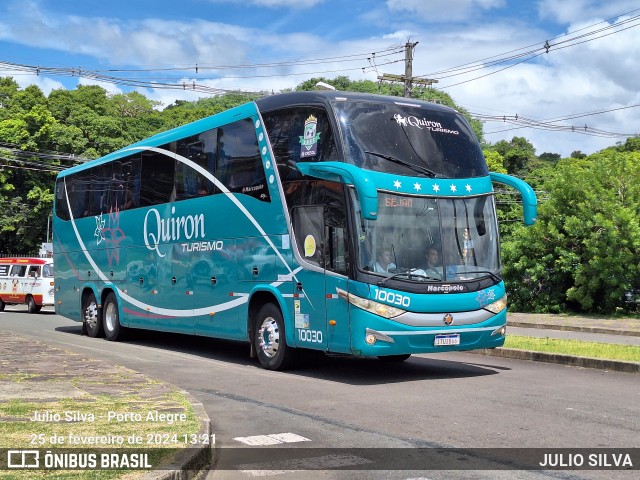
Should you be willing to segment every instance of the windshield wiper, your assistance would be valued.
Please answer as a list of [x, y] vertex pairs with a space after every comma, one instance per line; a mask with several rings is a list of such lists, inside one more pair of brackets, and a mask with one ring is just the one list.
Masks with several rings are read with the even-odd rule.
[[499, 282], [503, 280], [500, 276], [493, 272], [488, 270], [475, 270], [473, 271], [457, 272], [458, 275], [473, 274], [488, 274], [491, 278], [497, 282]]
[[365, 151], [364, 153], [379, 157], [398, 164], [405, 166], [418, 172], [423, 173], [433, 178], [437, 176], [437, 173], [430, 169], [426, 167], [408, 162], [392, 156], [375, 152]]
[[382, 280], [377, 283], [377, 286], [385, 286], [386, 282], [392, 279], [402, 277], [407, 277], [407, 279], [411, 280], [415, 277], [420, 279], [424, 279], [439, 282], [443, 280], [438, 278], [433, 277], [420, 273], [421, 274], [414, 273], [409, 270], [403, 272], [399, 272], [389, 276]]

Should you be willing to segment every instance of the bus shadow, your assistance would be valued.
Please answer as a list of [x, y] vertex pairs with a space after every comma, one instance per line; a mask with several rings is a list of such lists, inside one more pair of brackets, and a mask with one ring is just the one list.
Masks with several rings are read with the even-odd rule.
[[[413, 356], [404, 362], [396, 363], [385, 362], [375, 358], [359, 358], [346, 355], [336, 355], [313, 351], [303, 351], [299, 356], [294, 367], [286, 371], [287, 375], [298, 376], [355, 385], [377, 385], [408, 382], [419, 380], [434, 380], [477, 377], [498, 374], [504, 367], [457, 361], [447, 360], [438, 355], [433, 357]], [[181, 334], [131, 329], [127, 333], [124, 343], [188, 354], [232, 364], [252, 367], [258, 370], [262, 369], [257, 359], [249, 359], [249, 344], [242, 342]], [[71, 326], [57, 327], [57, 331], [78, 335], [82, 335], [81, 324]]]

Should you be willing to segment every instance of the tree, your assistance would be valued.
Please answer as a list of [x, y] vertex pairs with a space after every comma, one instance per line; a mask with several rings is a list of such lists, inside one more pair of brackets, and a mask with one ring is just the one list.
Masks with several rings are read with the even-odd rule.
[[615, 149], [608, 149], [583, 159], [567, 159], [559, 162], [554, 173], [544, 185], [550, 198], [540, 207], [538, 223], [530, 229], [520, 228], [504, 243], [502, 251], [505, 262], [504, 274], [510, 288], [510, 300], [518, 310], [553, 311], [576, 310], [583, 312], [609, 313], [630, 308], [625, 302], [625, 294], [640, 284], [640, 223], [640, 185], [637, 181], [637, 173], [640, 169], [640, 152], [621, 152]]
[[492, 148], [502, 155], [504, 159], [504, 164], [509, 174], [523, 178], [532, 170], [532, 163], [536, 160], [535, 149], [529, 141], [522, 137], [514, 137], [510, 142], [503, 140], [497, 142]]

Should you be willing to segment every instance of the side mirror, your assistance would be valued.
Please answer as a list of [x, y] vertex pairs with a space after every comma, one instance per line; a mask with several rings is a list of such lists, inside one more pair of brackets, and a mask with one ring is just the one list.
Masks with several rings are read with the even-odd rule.
[[524, 221], [525, 225], [534, 225], [537, 219], [537, 199], [535, 193], [531, 187], [524, 181], [512, 176], [500, 173], [490, 172], [490, 177], [492, 181], [510, 186], [514, 188], [520, 192], [522, 196], [523, 211]]
[[297, 163], [298, 170], [304, 175], [315, 177], [325, 180], [336, 181], [354, 186], [361, 205], [363, 218], [367, 220], [376, 220], [378, 212], [378, 196], [374, 181], [370, 177], [367, 172], [354, 165], [344, 163], [342, 162], [332, 161], [330, 162], [301, 162]]

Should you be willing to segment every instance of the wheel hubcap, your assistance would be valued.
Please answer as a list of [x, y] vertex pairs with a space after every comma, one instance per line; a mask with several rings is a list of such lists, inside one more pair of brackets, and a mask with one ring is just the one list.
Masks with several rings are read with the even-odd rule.
[[85, 321], [92, 330], [96, 327], [98, 320], [98, 313], [97, 306], [95, 302], [91, 302], [86, 308], [85, 313]]
[[277, 323], [275, 319], [271, 317], [267, 317], [263, 322], [258, 332], [260, 347], [263, 353], [270, 358], [274, 357], [277, 353], [279, 346], [279, 331]]
[[113, 331], [115, 327], [117, 315], [114, 303], [109, 303], [109, 305], [107, 306], [104, 318], [105, 322], [105, 326], [109, 331]]

